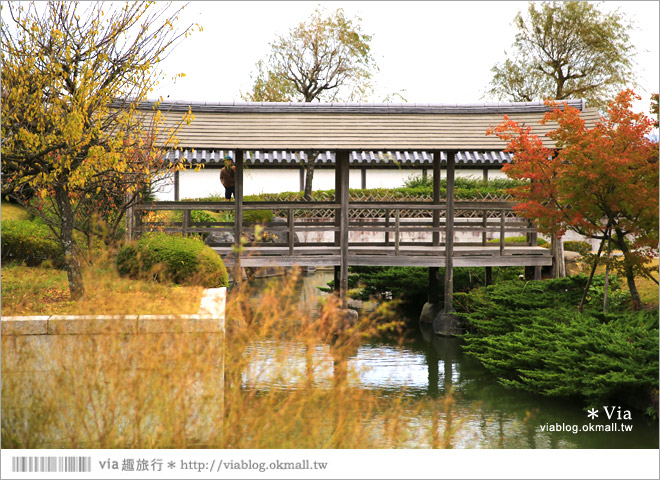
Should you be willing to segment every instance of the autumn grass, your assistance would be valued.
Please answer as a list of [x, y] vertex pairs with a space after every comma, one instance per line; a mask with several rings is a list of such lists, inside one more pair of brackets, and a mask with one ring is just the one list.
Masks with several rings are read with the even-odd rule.
[[83, 268], [85, 294], [81, 302], [70, 301], [67, 276], [65, 271], [51, 268], [35, 267], [28, 267], [21, 265], [2, 265], [2, 315], [41, 315], [64, 314], [78, 315], [83, 314], [93, 315], [98, 314], [192, 314], [198, 312], [203, 287], [174, 285], [142, 280], [135, 280], [119, 276], [110, 255], [102, 254], [91, 264]]
[[0, 206], [0, 210], [1, 220], [30, 220], [30, 214], [22, 207], [18, 205], [3, 201]]
[[[332, 296], [313, 314], [300, 307], [296, 272], [255, 292], [247, 285], [232, 291], [227, 304], [226, 333], [120, 335], [2, 336], [2, 448], [348, 448], [449, 447], [461, 424], [451, 420], [452, 396], [416, 400], [401, 393], [386, 392], [360, 386], [355, 364], [348, 361], [364, 340], [398, 328], [392, 313], [385, 307], [350, 324]], [[266, 361], [260, 362], [255, 352], [266, 352]]]
[[[658, 284], [646, 277], [636, 277], [635, 281], [642, 304], [646, 309], [654, 308], [659, 306], [659, 298], [660, 290]], [[648, 265], [656, 274], [656, 279], [658, 276], [659, 260], [655, 257]], [[578, 265], [581, 273], [588, 275], [590, 270], [591, 266], [581, 261]], [[620, 283], [622, 290], [629, 291], [627, 283], [623, 277], [619, 283]], [[596, 274], [605, 274], [605, 265], [599, 265], [596, 270]]]

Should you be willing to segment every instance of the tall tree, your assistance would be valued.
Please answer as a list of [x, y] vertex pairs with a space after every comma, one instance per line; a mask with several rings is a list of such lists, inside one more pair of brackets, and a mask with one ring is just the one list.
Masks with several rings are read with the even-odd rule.
[[[363, 33], [360, 27], [361, 18], [347, 19], [341, 8], [326, 16], [318, 7], [310, 18], [289, 31], [288, 35], [279, 37], [270, 44], [271, 52], [267, 59], [258, 61], [251, 92], [242, 95], [246, 101], [288, 102], [293, 101], [311, 102], [316, 101], [360, 101], [368, 97], [373, 90], [372, 77], [377, 68], [370, 49], [371, 36]], [[319, 151], [305, 151], [308, 160], [305, 184], [305, 198], [311, 200], [314, 161]]]
[[3, 4], [3, 19], [0, 32], [2, 44], [2, 194], [12, 196], [45, 220], [63, 247], [71, 297], [79, 300], [84, 292], [78, 248], [73, 235], [77, 214], [90, 214], [90, 203], [112, 195], [130, 196], [143, 187], [155, 163], [144, 157], [155, 158], [152, 146], [156, 136], [162, 144], [174, 132], [157, 130], [162, 116], [157, 112], [147, 118], [135, 109], [161, 76], [154, 67], [163, 59], [174, 42], [189, 31], [177, 32], [174, 25], [180, 9], [172, 12], [169, 5], [157, 5], [147, 2], [128, 2], [121, 7], [105, 11], [104, 3], [87, 4], [83, 10], [78, 2], [54, 1], [44, 5]]
[[639, 97], [630, 90], [624, 90], [608, 105], [608, 113], [591, 129], [587, 128], [577, 109], [556, 104], [554, 109], [545, 115], [541, 123], [556, 122], [558, 127], [546, 135], [555, 141], [556, 151], [544, 147], [541, 139], [532, 133], [529, 126], [522, 126], [507, 118], [488, 132], [508, 142], [508, 150], [514, 153], [514, 161], [502, 168], [511, 177], [530, 181], [526, 185], [512, 189], [519, 203], [515, 208], [524, 216], [532, 220], [542, 232], [561, 237], [568, 229], [588, 237], [601, 240], [601, 249], [606, 240], [624, 254], [620, 267], [627, 280], [634, 308], [639, 309], [641, 302], [635, 283], [635, 275], [651, 275], [645, 266], [650, 259], [658, 254], [658, 142], [648, 137], [655, 121], [642, 113], [632, 112], [632, 100]]
[[492, 69], [493, 76], [487, 93], [498, 99], [512, 101], [542, 101], [547, 99], [562, 100], [572, 98], [584, 98], [590, 106], [602, 108], [621, 90], [632, 84], [634, 79], [633, 62], [635, 50], [630, 42], [628, 32], [631, 26], [620, 12], [603, 13], [597, 4], [580, 1], [562, 2], [544, 2], [540, 5], [530, 3], [525, 17], [520, 11], [513, 20], [518, 32], [513, 46], [513, 52], [505, 62], [496, 64]]

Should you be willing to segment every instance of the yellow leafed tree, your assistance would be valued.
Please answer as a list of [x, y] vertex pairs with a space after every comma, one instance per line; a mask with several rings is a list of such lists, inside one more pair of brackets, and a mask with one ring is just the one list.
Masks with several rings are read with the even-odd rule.
[[[172, 9], [171, 5], [148, 2], [128, 2], [121, 7], [109, 6], [101, 2], [84, 4], [56, 0], [47, 4], [22, 4], [5, 3], [2, 8], [2, 194], [20, 202], [47, 223], [62, 245], [72, 299], [80, 299], [84, 292], [78, 247], [72, 232], [96, 213], [104, 214], [109, 208], [121, 212], [139, 197], [154, 176], [169, 167], [156, 147], [175, 142], [176, 126], [164, 128], [161, 114], [144, 115], [137, 108], [162, 76], [157, 67], [175, 43], [194, 27], [190, 26], [181, 31], [174, 28], [181, 9]], [[189, 115], [181, 121], [190, 121]]]

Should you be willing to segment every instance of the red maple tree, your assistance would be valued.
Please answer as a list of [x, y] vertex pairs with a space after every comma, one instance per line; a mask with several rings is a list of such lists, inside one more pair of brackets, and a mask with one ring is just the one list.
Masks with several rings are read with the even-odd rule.
[[553, 102], [545, 102], [554, 109], [546, 113], [541, 123], [556, 122], [558, 126], [547, 134], [556, 147], [552, 149], [544, 146], [541, 138], [531, 133], [531, 127], [522, 126], [506, 117], [502, 123], [487, 131], [508, 142], [507, 151], [514, 153], [514, 161], [503, 167], [503, 171], [512, 178], [528, 180], [527, 184], [514, 188], [511, 192], [519, 202], [515, 209], [523, 216], [532, 220], [541, 232], [558, 237], [571, 230], [587, 237], [601, 240], [601, 250], [605, 241], [611, 241], [612, 246], [624, 254], [619, 266], [627, 281], [634, 309], [640, 308], [641, 304], [634, 277], [642, 274], [653, 278], [645, 266], [650, 259], [658, 254], [658, 142], [648, 136], [654, 125], [654, 120], [641, 113], [632, 112], [632, 100], [639, 97], [631, 90], [624, 90], [608, 106], [607, 115], [601, 118], [593, 128], [587, 128], [577, 109]]

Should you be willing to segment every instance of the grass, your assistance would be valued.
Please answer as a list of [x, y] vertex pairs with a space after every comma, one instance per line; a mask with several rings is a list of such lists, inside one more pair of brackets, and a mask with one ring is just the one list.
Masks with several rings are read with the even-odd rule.
[[30, 219], [29, 213], [22, 207], [18, 205], [2, 201], [0, 207], [1, 220], [26, 220]]
[[[392, 314], [383, 308], [353, 324], [347, 324], [334, 299], [328, 300], [314, 317], [302, 309], [297, 291], [297, 271], [285, 278], [260, 287], [258, 302], [248, 284], [231, 292], [227, 305], [226, 338], [223, 334], [63, 335], [45, 339], [2, 336], [2, 447], [9, 448], [391, 448], [411, 446], [451, 447], [461, 423], [451, 418], [454, 401], [451, 395], [417, 400], [406, 395], [363, 388], [354, 382], [357, 373], [347, 359], [354, 354], [363, 340], [397, 327]], [[264, 344], [275, 345], [265, 362], [256, 362], [250, 352]], [[304, 352], [292, 381], [282, 383], [277, 380], [290, 376], [292, 359], [300, 358], [297, 353]], [[323, 357], [310, 353], [324, 351]]]
[[157, 283], [152, 281], [134, 280], [119, 276], [112, 261], [106, 258], [98, 260], [92, 265], [84, 268], [83, 274], [85, 289], [84, 299], [79, 302], [74, 302], [69, 299], [67, 272], [50, 268], [30, 267], [19, 265], [2, 265], [2, 315], [90, 314], [156, 314], [160, 313], [175, 314], [193, 314], [198, 312], [203, 287], [187, 287]]
[[[659, 306], [659, 296], [660, 290], [658, 285], [649, 278], [640, 276], [635, 278], [635, 283], [637, 287], [641, 302], [644, 308], [653, 308]], [[583, 273], [589, 275], [591, 266], [583, 262], [579, 262], [578, 265], [580, 271], [575, 273]], [[650, 262], [649, 267], [658, 273], [659, 263], [658, 257]], [[625, 277], [621, 277], [620, 285], [623, 290], [629, 291], [628, 285]], [[599, 265], [596, 270], [596, 274], [605, 274], [605, 265]]]

